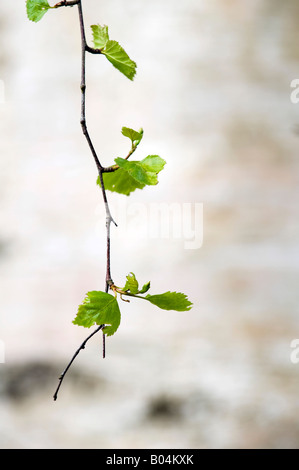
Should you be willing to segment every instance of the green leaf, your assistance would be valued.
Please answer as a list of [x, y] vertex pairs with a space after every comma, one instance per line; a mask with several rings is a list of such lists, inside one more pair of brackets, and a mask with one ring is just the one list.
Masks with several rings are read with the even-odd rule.
[[143, 167], [146, 171], [153, 172], [157, 174], [163, 169], [166, 163], [162, 158], [156, 155], [150, 155], [141, 161]]
[[116, 158], [115, 161], [119, 167], [123, 169], [139, 183], [145, 185], [156, 185], [158, 182], [157, 175], [163, 168], [166, 162], [158, 156], [149, 156], [141, 161], [129, 161], [125, 159], [120, 158]]
[[51, 7], [48, 2], [47, 0], [27, 0], [26, 4], [27, 14], [28, 17], [30, 21], [36, 22], [40, 21], [44, 15]]
[[108, 28], [108, 26], [104, 25], [102, 26], [98, 24], [96, 25], [92, 25], [91, 28], [92, 29], [94, 46], [97, 49], [101, 49], [105, 47], [109, 39]]
[[132, 177], [139, 183], [145, 185], [153, 185], [157, 184], [157, 177], [156, 173], [147, 170], [143, 168], [142, 161], [129, 161], [122, 158], [116, 158], [115, 161], [119, 167], [125, 170]]
[[136, 278], [134, 272], [133, 274], [132, 272], [128, 274], [126, 278], [127, 280], [125, 286], [123, 290], [126, 291], [130, 290], [130, 293], [135, 294], [136, 294], [139, 292], [138, 287], [138, 282]]
[[149, 290], [150, 286], [150, 280], [148, 283], [144, 284], [142, 288], [139, 292], [140, 294], [144, 294], [145, 293]]
[[137, 143], [134, 145], [138, 145], [140, 142], [143, 136], [143, 131], [142, 129], [139, 131], [138, 132], [130, 128], [124, 127], [122, 129], [122, 134], [126, 137], [128, 137], [132, 142], [132, 144], [133, 146], [135, 141]]
[[168, 292], [158, 295], [146, 295], [145, 299], [162, 309], [166, 310], [187, 311], [191, 309], [193, 304], [189, 301], [186, 295], [182, 293], [172, 292]]
[[96, 323], [97, 325], [106, 324], [111, 326], [105, 326], [103, 332], [109, 336], [113, 335], [119, 327], [121, 315], [117, 301], [113, 295], [100, 291], [92, 291], [87, 293], [83, 302], [78, 309], [77, 315], [73, 322], [74, 324], [88, 328], [92, 326]]
[[108, 40], [102, 52], [111, 63], [116, 68], [121, 72], [128, 78], [131, 80], [134, 78], [136, 71], [137, 66], [135, 62], [131, 60], [129, 56], [119, 44], [117, 41], [112, 40]]
[[101, 51], [112, 64], [116, 68], [132, 81], [134, 77], [136, 72], [137, 66], [135, 62], [131, 60], [127, 53], [125, 51], [119, 44], [117, 41], [111, 40], [109, 39], [108, 26], [104, 25], [102, 26], [98, 24], [91, 26], [93, 37], [94, 47], [101, 50]]
[[[163, 168], [166, 162], [163, 159], [156, 155], [152, 155], [147, 157], [141, 161], [130, 161], [120, 158], [116, 158], [115, 161], [120, 168], [112, 172], [104, 173], [103, 178], [105, 189], [122, 194], [128, 195], [136, 189], [142, 189], [147, 185], [156, 185], [158, 182], [157, 175]], [[96, 183], [100, 185], [100, 180], [99, 176]]]
[[126, 278], [127, 280], [125, 286], [122, 290], [125, 291], [130, 291], [130, 293], [134, 295], [139, 294], [143, 294], [147, 292], [149, 290], [150, 286], [150, 282], [144, 284], [141, 290], [139, 290], [139, 286], [138, 282], [134, 273], [130, 272], [127, 276]]
[[[105, 189], [106, 189], [112, 192], [115, 192], [129, 196], [131, 192], [135, 191], [137, 189], [143, 189], [145, 186], [145, 184], [141, 184], [139, 183], [125, 171], [121, 169], [118, 169], [113, 172], [105, 173], [103, 174], [103, 178]], [[101, 186], [100, 182], [100, 178], [98, 176], [97, 183]]]

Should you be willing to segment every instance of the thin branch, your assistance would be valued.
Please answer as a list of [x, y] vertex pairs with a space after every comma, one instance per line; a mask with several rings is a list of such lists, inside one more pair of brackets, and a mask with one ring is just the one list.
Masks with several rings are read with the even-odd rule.
[[[119, 165], [116, 164], [108, 167], [102, 168], [102, 173], [114, 172], [115, 171], [120, 168]], [[138, 144], [133, 146], [132, 147], [127, 155], [124, 159], [126, 160], [134, 153], [137, 148]]]
[[85, 77], [86, 63], [86, 51], [91, 49], [87, 46], [81, 0], [79, 0], [78, 5], [79, 20], [80, 24], [81, 42], [81, 113], [81, 117], [80, 121], [83, 133], [85, 136], [95, 161], [98, 171], [101, 185], [103, 200], [105, 205], [106, 215], [107, 249], [107, 258], [106, 281], [106, 292], [108, 292], [111, 283], [112, 283], [110, 263], [110, 225], [112, 221], [116, 226], [116, 224], [111, 215], [108, 203], [103, 180], [103, 175], [104, 169], [99, 160], [93, 145], [87, 129], [85, 108], [86, 96], [86, 81]]
[[[82, 0], [78, 0], [74, 1], [63, 1], [55, 5], [55, 9], [61, 6], [69, 6], [78, 5], [81, 40], [81, 83], [80, 87], [81, 91], [81, 115], [80, 122], [83, 132], [96, 164], [98, 171], [101, 185], [103, 201], [104, 201], [106, 214], [106, 234], [107, 240], [106, 257], [107, 261], [106, 270], [105, 289], [106, 294], [113, 283], [111, 276], [110, 257], [110, 230], [111, 222], [117, 225], [113, 219], [110, 212], [103, 180], [103, 174], [106, 170], [101, 164], [98, 157], [87, 129], [85, 108], [86, 98], [86, 81], [85, 77], [86, 67], [86, 52], [96, 53], [96, 54], [100, 53], [100, 50], [90, 48], [87, 44], [86, 40], [82, 6]], [[55, 401], [62, 382], [67, 372], [80, 351], [85, 348], [85, 346], [88, 340], [99, 331], [103, 329], [105, 325], [104, 324], [97, 327], [95, 331], [86, 338], [77, 350], [69, 363], [59, 378], [59, 383], [57, 388], [53, 397]], [[103, 359], [105, 356], [105, 335], [103, 331]]]
[[92, 54], [102, 54], [102, 50], [97, 48], [93, 48], [89, 46], [86, 44], [85, 48], [86, 52], [88, 52]]
[[80, 23], [81, 43], [81, 86], [80, 84], [81, 92], [81, 115], [80, 122], [82, 129], [84, 135], [88, 143], [90, 149], [93, 156], [99, 173], [103, 168], [100, 162], [90, 137], [87, 129], [85, 109], [86, 95], [86, 81], [85, 77], [86, 63], [85, 57], [86, 47], [86, 43], [85, 30], [83, 16], [81, 0], [78, 3], [79, 19]]
[[77, 350], [73, 356], [71, 360], [60, 376], [59, 379], [59, 383], [57, 388], [53, 396], [55, 402], [57, 399], [58, 393], [63, 380], [67, 372], [75, 359], [81, 350], [85, 348], [85, 346], [89, 339], [93, 336], [99, 331], [103, 329], [105, 325], [101, 325], [97, 327], [95, 331], [88, 336], [83, 342]]
[[122, 296], [124, 295], [132, 297], [139, 298], [145, 300], [149, 300], [144, 297], [136, 294], [133, 294], [118, 287], [113, 284], [112, 286], [111, 284], [111, 290], [120, 294], [121, 299], [124, 301], [129, 302], [129, 300], [123, 299]]
[[105, 344], [105, 335], [103, 331], [103, 335], [102, 348], [102, 354], [104, 359], [106, 354], [105, 349], [106, 349]]
[[125, 158], [126, 160], [134, 153], [137, 148], [138, 144], [137, 145], [133, 145], [128, 154]]
[[57, 8], [67, 6], [73, 6], [78, 4], [80, 0], [74, 0], [72, 1], [62, 1], [54, 5], [52, 8]]
[[107, 167], [106, 167], [102, 169], [102, 173], [106, 173], [113, 172], [119, 168], [119, 166], [115, 164], [116, 165], [114, 165]]

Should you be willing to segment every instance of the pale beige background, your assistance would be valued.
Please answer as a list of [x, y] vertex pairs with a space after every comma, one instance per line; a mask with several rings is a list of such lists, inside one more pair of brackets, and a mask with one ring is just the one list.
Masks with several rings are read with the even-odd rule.
[[[290, 362], [290, 342], [299, 336], [298, 303], [299, 246], [298, 197], [299, 169], [298, 150], [299, 106], [290, 102], [290, 82], [299, 76], [299, 10], [298, 1], [250, 0], [174, 0], [84, 1], [86, 27], [94, 23], [109, 24], [111, 38], [119, 41], [138, 65], [138, 74], [132, 84], [100, 56], [87, 56], [87, 115], [89, 129], [104, 165], [127, 153], [127, 141], [120, 134], [121, 126], [144, 127], [144, 140], [135, 157], [158, 153], [168, 162], [157, 187], [134, 193], [130, 199], [112, 194], [110, 199], [121, 225], [112, 232], [112, 272], [115, 283], [121, 283], [128, 271], [133, 271], [142, 282], [152, 280], [152, 294], [174, 289], [186, 292], [195, 305], [189, 313], [166, 312], [142, 303], [122, 304], [122, 323], [116, 335], [107, 341], [107, 359], [101, 359], [101, 339], [95, 337], [80, 355], [65, 381], [56, 404], [52, 400], [58, 376], [88, 331], [71, 324], [77, 307], [88, 290], [104, 288], [105, 232], [100, 194], [95, 184], [96, 170], [80, 128], [80, 41], [76, 7], [48, 12], [38, 25], [27, 21], [24, 0], [0, 3], [0, 78], [5, 84], [5, 102], [0, 105], [1, 304], [0, 339], [5, 345], [5, 363], [0, 365], [0, 448], [294, 448], [299, 446], [298, 399], [299, 365]], [[185, 250], [184, 238], [151, 238], [146, 230], [156, 221], [132, 222], [132, 203], [145, 208], [162, 203], [204, 203], [204, 241], [201, 249]]]

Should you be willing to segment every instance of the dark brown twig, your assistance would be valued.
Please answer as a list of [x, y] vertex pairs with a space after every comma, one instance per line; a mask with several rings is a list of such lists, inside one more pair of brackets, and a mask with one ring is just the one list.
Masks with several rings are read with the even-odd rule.
[[74, 0], [72, 1], [62, 1], [54, 5], [53, 8], [57, 8], [65, 6], [73, 6], [78, 4], [80, 0]]
[[104, 359], [106, 354], [105, 351], [105, 335], [103, 331], [103, 338], [102, 347], [102, 351], [103, 359]]
[[63, 380], [67, 372], [75, 359], [81, 350], [84, 349], [87, 342], [87, 341], [99, 331], [102, 330], [105, 325], [101, 325], [97, 327], [95, 331], [88, 336], [83, 342], [77, 350], [73, 356], [71, 360], [60, 376], [59, 379], [59, 383], [55, 392], [53, 396], [55, 402], [57, 399], [58, 393]]
[[[113, 283], [111, 276], [110, 257], [110, 226], [112, 221], [116, 225], [117, 225], [113, 219], [110, 212], [103, 180], [103, 173], [107, 171], [101, 164], [98, 157], [87, 129], [85, 108], [86, 98], [86, 81], [85, 77], [86, 71], [86, 52], [96, 53], [100, 53], [100, 50], [90, 48], [87, 44], [86, 39], [83, 15], [81, 0], [74, 1], [63, 1], [55, 5], [55, 9], [61, 6], [69, 6], [78, 5], [81, 40], [81, 82], [80, 86], [81, 92], [81, 113], [80, 122], [82, 130], [94, 159], [99, 175], [101, 186], [103, 200], [105, 205], [106, 217], [106, 236], [107, 240], [106, 257], [107, 262], [106, 267], [105, 292], [107, 292]], [[57, 388], [53, 397], [56, 400], [62, 382], [67, 372], [80, 351], [85, 348], [85, 346], [88, 340], [99, 331], [103, 329], [105, 325], [99, 325], [93, 333], [88, 336], [77, 350], [69, 363], [59, 378], [59, 383]], [[105, 335], [103, 331], [103, 359], [105, 356]], [[113, 171], [109, 169], [108, 171]]]
[[93, 48], [89, 46], [86, 44], [85, 48], [86, 52], [88, 52], [92, 54], [102, 54], [102, 50], [101, 49]]

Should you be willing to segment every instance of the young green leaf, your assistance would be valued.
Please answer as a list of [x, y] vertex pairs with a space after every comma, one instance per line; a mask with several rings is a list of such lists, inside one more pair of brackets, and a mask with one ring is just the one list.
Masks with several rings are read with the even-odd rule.
[[[134, 273], [128, 273], [126, 284], [122, 290], [128, 292], [127, 294], [137, 298], [145, 299], [162, 309], [166, 310], [187, 311], [191, 309], [193, 304], [189, 301], [186, 295], [182, 293], [172, 292], [167, 292], [162, 294], [156, 295], [149, 295], [149, 294], [144, 297], [140, 295], [145, 293], [149, 290], [150, 286], [150, 282], [144, 284], [140, 291], [138, 287], [138, 282]], [[124, 292], [123, 295], [127, 295]]]
[[92, 291], [87, 293], [83, 303], [79, 306], [77, 314], [73, 322], [74, 324], [88, 328], [95, 324], [101, 325], [102, 324], [108, 325], [102, 331], [109, 336], [113, 335], [119, 327], [121, 315], [117, 301], [113, 295], [100, 291]]
[[136, 72], [137, 66], [135, 62], [131, 60], [127, 53], [125, 51], [119, 44], [117, 41], [111, 40], [109, 39], [108, 26], [104, 25], [104, 27], [98, 24], [91, 26], [93, 37], [94, 47], [101, 50], [101, 51], [112, 64], [116, 68], [132, 81], [134, 77]]
[[101, 49], [105, 47], [109, 39], [108, 28], [106, 25], [102, 26], [98, 24], [96, 25], [92, 25], [91, 28], [92, 29], [94, 46], [97, 49]]
[[154, 185], [158, 182], [156, 173], [151, 171], [146, 170], [143, 166], [141, 161], [129, 161], [122, 158], [116, 158], [115, 161], [119, 167], [126, 171], [129, 175], [135, 179], [138, 183], [146, 185]]
[[127, 53], [125, 51], [119, 44], [117, 41], [112, 40], [108, 40], [102, 52], [111, 63], [116, 68], [121, 72], [128, 78], [131, 80], [134, 78], [136, 71], [137, 66], [135, 62], [131, 60]]
[[158, 156], [149, 156], [141, 161], [129, 161], [125, 159], [120, 158], [116, 158], [115, 161], [118, 166], [128, 172], [128, 174], [134, 178], [138, 183], [146, 185], [156, 185], [158, 182], [157, 175], [163, 168], [166, 162]]
[[191, 309], [193, 304], [189, 301], [186, 295], [182, 293], [172, 292], [167, 292], [162, 294], [156, 295], [146, 295], [145, 299], [162, 309], [166, 310], [187, 311]]
[[163, 169], [166, 163], [162, 158], [157, 155], [150, 155], [141, 161], [142, 166], [145, 170], [149, 172], [153, 172], [157, 174]]
[[142, 288], [139, 292], [141, 294], [143, 294], [147, 292], [150, 288], [150, 282], [147, 282], [149, 283], [144, 284]]
[[130, 272], [127, 276], [126, 278], [127, 280], [125, 286], [122, 290], [125, 291], [130, 291], [130, 293], [134, 295], [146, 293], [149, 290], [150, 286], [150, 282], [144, 284], [141, 290], [139, 290], [139, 286], [138, 282], [134, 273]]
[[130, 128], [124, 127], [122, 129], [122, 134], [126, 137], [128, 137], [132, 142], [132, 144], [133, 146], [135, 141], [137, 143], [134, 145], [138, 145], [140, 142], [143, 136], [143, 129], [142, 129], [139, 131], [138, 132]]
[[28, 17], [30, 21], [36, 22], [40, 21], [44, 15], [48, 10], [48, 9], [52, 8], [49, 4], [47, 0], [27, 0], [26, 4], [27, 14]]
[[[120, 168], [113, 172], [105, 173], [103, 175], [104, 186], [108, 190], [122, 194], [128, 195], [136, 189], [142, 189], [147, 185], [156, 185], [158, 182], [157, 175], [163, 168], [166, 163], [163, 159], [156, 155], [146, 157], [146, 158], [141, 161], [130, 161], [120, 158], [116, 158], [115, 161]], [[96, 183], [100, 185], [100, 180], [99, 176]]]
[[139, 292], [138, 287], [138, 282], [136, 278], [134, 272], [133, 274], [132, 272], [128, 274], [126, 278], [127, 280], [125, 286], [123, 290], [126, 291], [130, 290], [130, 293], [135, 294], [136, 294]]
[[[145, 184], [141, 184], [139, 183], [125, 171], [120, 168], [115, 171], [103, 174], [103, 178], [105, 189], [106, 189], [112, 192], [115, 192], [129, 196], [131, 192], [135, 191], [137, 189], [143, 189], [145, 186]], [[101, 186], [100, 182], [100, 178], [98, 176], [97, 183]]]

